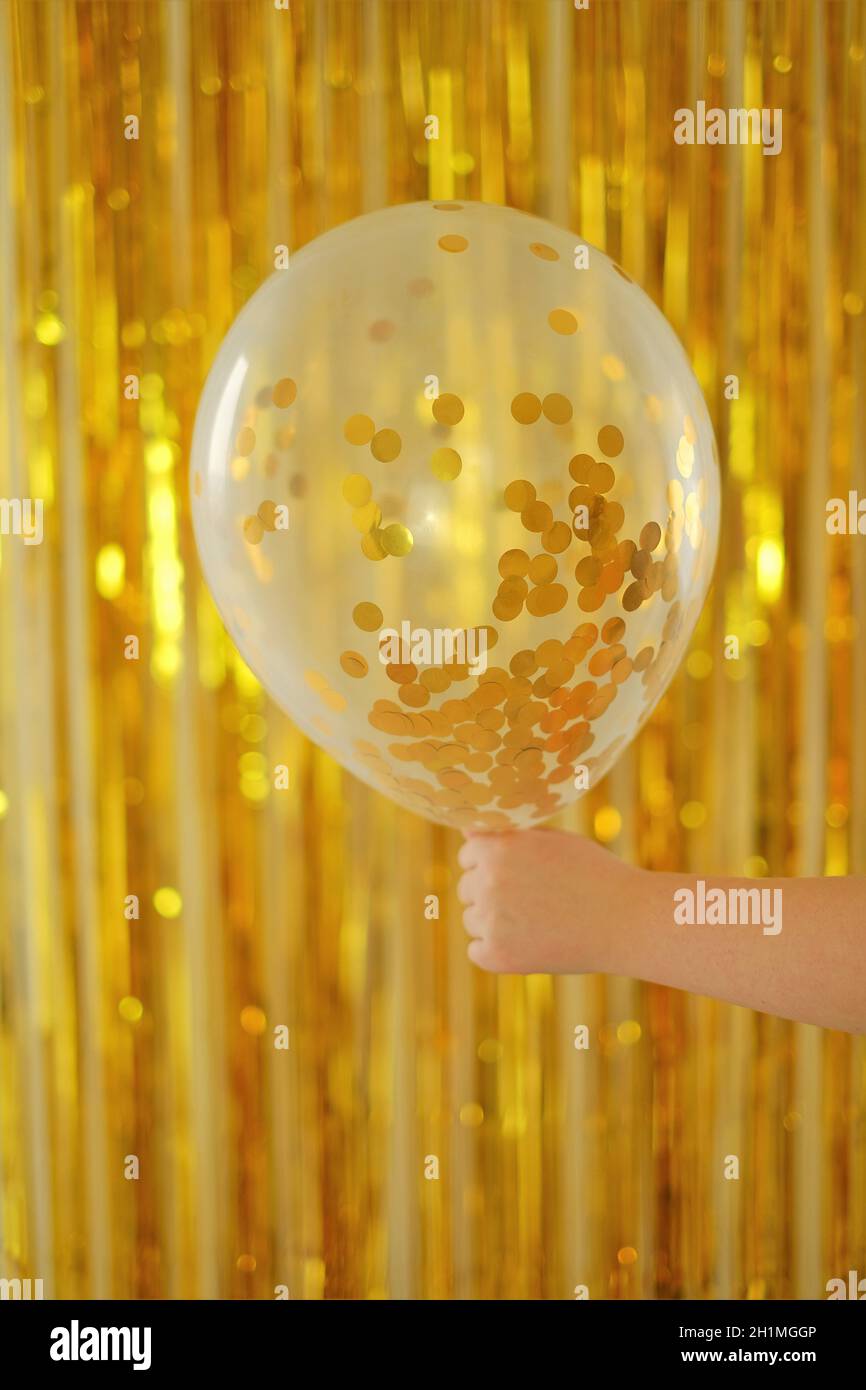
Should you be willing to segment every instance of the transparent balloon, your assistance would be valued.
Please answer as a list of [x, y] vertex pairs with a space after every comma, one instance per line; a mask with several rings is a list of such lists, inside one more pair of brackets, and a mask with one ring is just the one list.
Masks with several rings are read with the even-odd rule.
[[512, 209], [476, 203], [423, 203], [388, 208], [347, 223], [309, 243], [259, 289], [229, 329], [206, 383], [196, 423], [191, 470], [193, 517], [205, 576], [227, 627], [250, 668], [303, 730], [351, 771], [411, 810], [448, 825], [491, 829], [526, 826], [550, 816], [600, 778], [649, 716], [681, 659], [710, 582], [717, 540], [719, 493], [717, 450], [703, 396], [673, 330], [648, 297], [612, 260], [568, 231]]

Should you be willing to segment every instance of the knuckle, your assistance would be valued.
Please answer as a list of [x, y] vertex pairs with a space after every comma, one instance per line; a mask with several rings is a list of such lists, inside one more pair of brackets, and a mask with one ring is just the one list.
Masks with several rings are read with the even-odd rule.
[[482, 915], [475, 906], [469, 906], [464, 909], [463, 916], [463, 925], [466, 932], [475, 937], [480, 937], [483, 933], [484, 920]]
[[466, 841], [460, 848], [457, 856], [458, 864], [464, 869], [471, 869], [477, 861], [477, 850], [473, 841]]
[[472, 944], [477, 946], [477, 950], [473, 952], [470, 946], [470, 952], [474, 961], [484, 970], [491, 973], [503, 973], [508, 971], [510, 967], [507, 956], [497, 944], [485, 938], [482, 942]]

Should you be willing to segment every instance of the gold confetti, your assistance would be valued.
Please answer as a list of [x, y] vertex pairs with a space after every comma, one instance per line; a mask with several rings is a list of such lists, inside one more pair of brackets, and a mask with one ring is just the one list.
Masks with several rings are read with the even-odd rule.
[[503, 553], [500, 557], [498, 564], [499, 574], [504, 578], [512, 576], [525, 576], [529, 569], [530, 563], [529, 556], [522, 550], [516, 548]]
[[355, 625], [360, 629], [368, 632], [377, 631], [383, 625], [383, 615], [381, 609], [375, 604], [368, 602], [360, 602], [355, 607], [352, 614]]
[[539, 398], [531, 393], [519, 393], [511, 402], [511, 414], [518, 423], [525, 424], [535, 423], [540, 418], [542, 406]]
[[562, 335], [571, 335], [577, 331], [578, 323], [576, 317], [571, 311], [561, 308], [557, 308], [550, 311], [548, 318], [548, 322], [553, 331]]
[[585, 454], [577, 454], [569, 461], [569, 473], [578, 484], [587, 484], [591, 471], [596, 465], [595, 461], [591, 455]]
[[556, 577], [558, 567], [556, 560], [549, 554], [535, 556], [531, 561], [528, 568], [529, 577], [534, 585], [549, 583]]
[[587, 484], [595, 493], [600, 494], [606, 493], [613, 487], [615, 480], [614, 471], [610, 465], [602, 461], [593, 463], [590, 469]]
[[458, 477], [462, 468], [462, 461], [459, 453], [452, 448], [441, 448], [434, 451], [430, 461], [430, 466], [434, 476], [443, 481], [452, 481]]
[[391, 462], [399, 456], [402, 445], [401, 437], [394, 429], [382, 429], [375, 433], [370, 443], [371, 452], [376, 459], [382, 462]]
[[522, 610], [523, 603], [519, 597], [510, 597], [499, 594], [494, 598], [491, 607], [494, 614], [500, 621], [508, 622], [514, 620]]
[[598, 582], [602, 569], [602, 564], [596, 556], [585, 556], [578, 563], [575, 569], [575, 577], [582, 586], [591, 586]]
[[[244, 1031], [253, 1036], [261, 1036], [264, 1032], [267, 1025], [266, 1015], [260, 1007], [253, 1005], [246, 1005], [240, 1013], [240, 1023]], [[251, 1267], [256, 1268], [254, 1259]]]
[[511, 658], [510, 669], [515, 676], [522, 677], [531, 675], [537, 668], [536, 653], [527, 649], [518, 652]]
[[521, 513], [521, 520], [525, 528], [533, 532], [545, 532], [551, 527], [553, 519], [551, 508], [546, 503], [539, 501], [533, 501]]
[[366, 476], [361, 474], [350, 474], [344, 478], [341, 489], [343, 497], [352, 507], [357, 508], [365, 506], [370, 500], [372, 495], [372, 484]]
[[118, 1012], [123, 1020], [130, 1023], [139, 1023], [144, 1013], [144, 1009], [140, 1000], [133, 996], [125, 996], [118, 1002]]
[[676, 458], [677, 467], [682, 477], [687, 479], [691, 477], [694, 464], [694, 447], [684, 434], [679, 440]]
[[534, 485], [525, 480], [516, 480], [508, 484], [504, 492], [504, 499], [507, 506], [510, 510], [521, 513], [531, 504], [535, 502], [536, 494]]
[[451, 682], [447, 672], [439, 668], [430, 668], [421, 674], [419, 678], [422, 685], [432, 693], [442, 693], [447, 690]]
[[266, 531], [271, 532], [275, 531], [276, 527], [276, 516], [277, 504], [270, 500], [265, 500], [259, 506], [257, 512], [258, 517]]
[[363, 533], [368, 532], [378, 525], [381, 520], [381, 511], [377, 504], [371, 500], [355, 509], [352, 514], [352, 524], [359, 531]]
[[536, 616], [546, 616], [559, 611], [564, 607], [568, 599], [568, 593], [564, 586], [555, 583], [541, 585], [533, 589], [529, 594], [526, 601], [526, 606], [529, 612]]
[[622, 606], [626, 611], [631, 612], [639, 608], [644, 599], [645, 593], [641, 581], [636, 581], [628, 586], [622, 597]]
[[340, 657], [340, 663], [343, 670], [350, 676], [354, 678], [362, 678], [368, 674], [368, 663], [362, 654], [352, 651], [344, 651]]
[[604, 589], [598, 584], [583, 589], [578, 598], [578, 605], [581, 610], [587, 612], [593, 612], [600, 608], [605, 599], [606, 595]]
[[421, 708], [429, 702], [430, 696], [429, 690], [422, 685], [414, 683], [407, 683], [400, 686], [398, 694], [401, 701], [412, 708]]
[[384, 320], [378, 320], [371, 324], [369, 330], [369, 335], [370, 339], [376, 342], [385, 342], [390, 340], [393, 336], [395, 332], [395, 326], [392, 321]]
[[612, 424], [604, 425], [599, 431], [597, 439], [599, 449], [608, 457], [617, 457], [621, 452], [624, 445], [624, 439], [620, 430]]
[[432, 402], [432, 413], [438, 423], [448, 426], [454, 426], [462, 420], [464, 413], [464, 405], [458, 396], [450, 393], [442, 393]]
[[572, 531], [566, 523], [561, 521], [556, 521], [542, 536], [542, 544], [545, 550], [554, 553], [562, 553], [570, 546], [572, 538]]
[[409, 554], [413, 547], [414, 542], [412, 534], [407, 527], [399, 523], [393, 523], [384, 528], [381, 537], [381, 544], [386, 553], [395, 557], [403, 557]]
[[297, 391], [296, 383], [290, 378], [283, 378], [276, 383], [273, 389], [272, 396], [273, 404], [280, 408], [287, 408], [296, 400]]
[[555, 424], [565, 424], [572, 419], [573, 409], [571, 403], [564, 395], [557, 393], [552, 393], [545, 396], [541, 406], [546, 419]]
[[357, 414], [348, 418], [344, 425], [343, 432], [347, 441], [354, 445], [361, 445], [369, 443], [375, 434], [375, 423], [369, 416], [362, 414]]
[[362, 537], [360, 545], [362, 552], [367, 559], [374, 561], [379, 561], [386, 558], [386, 553], [382, 547], [378, 537], [378, 533], [375, 529]]
[[638, 579], [644, 579], [653, 563], [649, 551], [641, 549], [636, 550], [632, 558], [631, 567], [632, 574]]
[[256, 444], [256, 435], [252, 428], [248, 426], [243, 426], [239, 432], [235, 442], [235, 446], [237, 454], [244, 458], [252, 454]]

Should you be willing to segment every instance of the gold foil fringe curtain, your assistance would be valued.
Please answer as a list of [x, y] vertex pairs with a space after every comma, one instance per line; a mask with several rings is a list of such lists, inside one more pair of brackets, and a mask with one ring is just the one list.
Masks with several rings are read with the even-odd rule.
[[[569, 1298], [583, 1284], [594, 1298], [823, 1297], [827, 1279], [866, 1268], [866, 1081], [863, 1042], [620, 979], [487, 978], [467, 965], [454, 889], [457, 838], [403, 813], [347, 776], [291, 728], [234, 653], [202, 584], [190, 535], [186, 467], [196, 402], [210, 360], [233, 316], [272, 269], [275, 244], [296, 247], [355, 214], [407, 199], [467, 197], [538, 211], [610, 252], [658, 301], [687, 347], [714, 417], [724, 472], [723, 534], [716, 581], [685, 667], [636, 745], [566, 821], [646, 866], [751, 873], [863, 873], [866, 854], [866, 551], [862, 537], [827, 537], [826, 499], [865, 489], [866, 9], [858, 0], [690, 3], [547, 0], [294, 0], [290, 2], [9, 0], [0, 14], [1, 495], [45, 499], [44, 544], [3, 535], [0, 570], [0, 1157], [3, 1278], [42, 1278], [46, 1297]], [[783, 152], [674, 144], [672, 113], [697, 104], [782, 108]], [[292, 769], [290, 792], [274, 794], [268, 769], [282, 761]], [[724, 1181], [724, 1155], [740, 1156], [740, 1181]], [[441, 896], [441, 918], [424, 920], [426, 894]], [[740, 637], [741, 660], [722, 659], [728, 634]], [[439, 115], [440, 140], [424, 141], [427, 113]], [[574, 1049], [577, 1025], [590, 1026], [590, 1051]]]

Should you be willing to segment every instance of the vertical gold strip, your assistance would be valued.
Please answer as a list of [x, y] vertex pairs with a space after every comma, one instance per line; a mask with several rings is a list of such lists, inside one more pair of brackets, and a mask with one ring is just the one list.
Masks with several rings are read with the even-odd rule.
[[75, 11], [64, 5], [62, 21], [49, 27], [51, 78], [57, 97], [53, 112], [52, 139], [57, 155], [57, 180], [53, 202], [59, 218], [57, 233], [59, 280], [65, 291], [66, 336], [57, 348], [59, 437], [64, 440], [60, 524], [62, 528], [62, 602], [70, 787], [71, 831], [76, 849], [72, 901], [78, 936], [78, 978], [81, 1048], [81, 1104], [85, 1154], [83, 1190], [87, 1213], [88, 1297], [102, 1299], [112, 1295], [112, 1244], [106, 1140], [108, 1133], [104, 1063], [107, 1052], [99, 875], [97, 799], [93, 759], [94, 737], [91, 677], [79, 678], [82, 662], [88, 669], [93, 648], [89, 615], [87, 521], [85, 508], [87, 465], [80, 434], [81, 404], [79, 395], [78, 328], [83, 287], [76, 280], [73, 257], [85, 250], [80, 246], [79, 191], [70, 187], [64, 135], [67, 108], [73, 100], [65, 46], [75, 43]]
[[[8, 978], [11, 988], [5, 1003], [10, 1020], [17, 1074], [7, 1114], [0, 1112], [4, 1132], [18, 1128], [22, 1162], [3, 1172], [10, 1200], [4, 1206], [4, 1253], [10, 1252], [16, 1268], [1, 1271], [7, 1277], [44, 1278], [49, 1293], [54, 1287], [54, 1202], [51, 1165], [51, 1100], [46, 1065], [49, 1055], [51, 1009], [47, 1007], [51, 962], [43, 944], [47, 932], [45, 862], [40, 862], [39, 837], [48, 812], [40, 750], [44, 725], [52, 720], [50, 662], [44, 654], [45, 634], [35, 629], [31, 594], [43, 586], [49, 548], [25, 547], [21, 537], [2, 538], [3, 714], [13, 732], [11, 754], [4, 761], [11, 824], [5, 830], [12, 842], [3, 857], [9, 884], [8, 924], [11, 929]], [[18, 178], [13, 97], [17, 90], [10, 64], [11, 47], [4, 41], [0, 46], [0, 242], [4, 319], [1, 400], [5, 445], [1, 477], [4, 497], [23, 499], [31, 496], [25, 449], [22, 385], [18, 356], [18, 239], [16, 221], [21, 211], [22, 184]], [[22, 699], [10, 676], [27, 670], [31, 684], [29, 699]], [[32, 155], [25, 147], [25, 164]]]
[[[802, 718], [798, 741], [802, 766], [802, 799], [804, 808], [800, 873], [821, 874], [824, 868], [824, 832], [826, 733], [826, 655], [824, 627], [828, 574], [828, 541], [825, 523], [829, 476], [828, 351], [826, 324], [827, 273], [830, 206], [827, 199], [826, 130], [825, 7], [817, 0], [810, 4], [808, 103], [810, 118], [806, 145], [808, 265], [808, 299], [810, 395], [808, 425], [808, 469], [806, 473], [799, 555], [801, 565], [807, 556], [811, 578], [803, 593]], [[822, 1209], [815, 1196], [821, 1189], [821, 1031], [807, 1026], [797, 1026], [796, 1104], [805, 1121], [795, 1134], [794, 1199], [798, 1236], [793, 1297], [816, 1297], [820, 1292]]]

